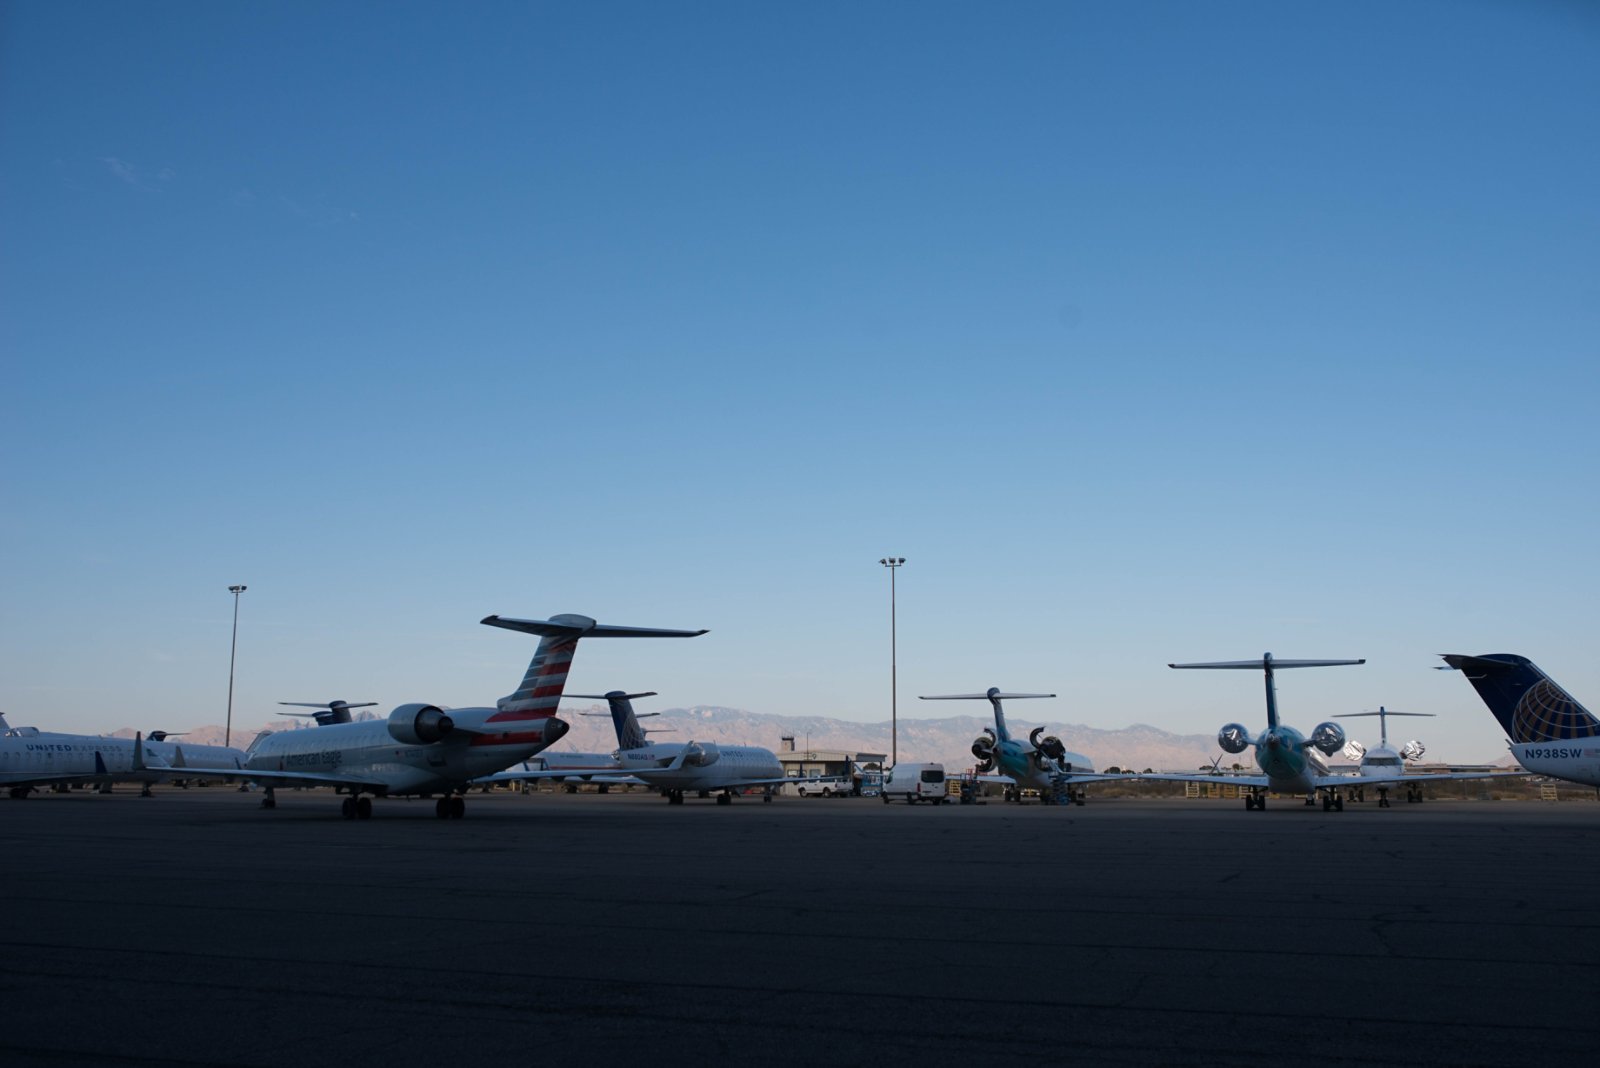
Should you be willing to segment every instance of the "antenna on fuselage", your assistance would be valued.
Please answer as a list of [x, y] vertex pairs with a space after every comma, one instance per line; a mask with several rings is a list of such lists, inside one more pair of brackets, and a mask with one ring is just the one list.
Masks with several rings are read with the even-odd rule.
[[1274, 679], [1274, 669], [1360, 665], [1365, 663], [1365, 659], [1317, 660], [1275, 660], [1268, 651], [1259, 660], [1249, 660], [1218, 662], [1168, 663], [1169, 668], [1180, 669], [1233, 669], [1246, 670], [1261, 669], [1264, 674], [1268, 729], [1276, 729], [1279, 725]]

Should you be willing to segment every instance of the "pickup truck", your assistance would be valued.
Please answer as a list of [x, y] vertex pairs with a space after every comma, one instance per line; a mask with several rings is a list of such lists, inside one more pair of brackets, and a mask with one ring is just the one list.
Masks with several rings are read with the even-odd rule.
[[822, 797], [826, 798], [852, 796], [854, 789], [853, 781], [837, 778], [805, 778], [784, 785], [801, 797]]

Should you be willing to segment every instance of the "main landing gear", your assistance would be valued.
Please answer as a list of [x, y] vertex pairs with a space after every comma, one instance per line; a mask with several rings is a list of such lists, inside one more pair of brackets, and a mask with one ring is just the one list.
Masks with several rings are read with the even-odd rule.
[[730, 791], [724, 791], [716, 795], [716, 803], [719, 805], [731, 805], [732, 801], [732, 796]]
[[663, 791], [669, 805], [680, 805], [684, 803], [684, 791], [680, 789], [668, 789]]
[[1265, 791], [1258, 788], [1251, 788], [1250, 792], [1245, 795], [1245, 806], [1247, 810], [1265, 810], [1267, 798]]
[[1423, 803], [1423, 787], [1421, 783], [1408, 783], [1406, 799], [1407, 803]]
[[460, 819], [464, 817], [465, 806], [463, 798], [457, 794], [439, 798], [436, 802], [435, 811], [436, 817], [440, 819]]
[[372, 803], [370, 797], [360, 796], [353, 796], [344, 798], [341, 810], [344, 818], [348, 820], [355, 819], [368, 820], [372, 815]]
[[1344, 801], [1343, 797], [1338, 795], [1336, 791], [1324, 791], [1322, 797], [1322, 806], [1324, 811], [1343, 811], [1344, 807]]
[[272, 787], [266, 787], [260, 805], [261, 809], [275, 809], [276, 805], [274, 791]]

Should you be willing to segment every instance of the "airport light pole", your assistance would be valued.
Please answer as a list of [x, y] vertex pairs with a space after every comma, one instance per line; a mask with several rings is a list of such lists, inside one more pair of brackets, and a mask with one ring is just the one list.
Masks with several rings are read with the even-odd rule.
[[239, 595], [248, 588], [241, 584], [228, 586], [229, 592], [233, 594], [235, 599], [233, 615], [232, 638], [230, 652], [230, 664], [225, 735], [225, 746], [229, 746], [231, 742], [231, 718], [234, 684], [234, 673], [236, 658], [238, 612], [239, 604]]
[[897, 651], [895, 574], [897, 569], [905, 563], [905, 559], [900, 557], [887, 557], [879, 560], [880, 564], [888, 568], [891, 578], [891, 765], [892, 769], [897, 763]]

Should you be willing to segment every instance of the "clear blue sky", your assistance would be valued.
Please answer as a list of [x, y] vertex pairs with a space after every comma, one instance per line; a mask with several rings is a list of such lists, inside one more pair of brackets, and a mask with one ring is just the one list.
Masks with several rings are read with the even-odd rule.
[[1, 7], [0, 712], [68, 731], [220, 723], [226, 694], [231, 583], [244, 582], [234, 722], [261, 723], [280, 700], [487, 702], [513, 689], [530, 652], [525, 638], [476, 625], [482, 615], [582, 612], [612, 623], [713, 629], [691, 643], [590, 643], [580, 650], [573, 687], [658, 689], [664, 701], [881, 721], [888, 716], [888, 582], [877, 558], [899, 553], [901, 710], [944, 715], [911, 695], [1001, 686], [1062, 694], [1031, 712], [1112, 729], [1136, 721], [1190, 733], [1262, 718], [1256, 679], [1169, 672], [1166, 661], [1257, 656], [1368, 656], [1367, 667], [1284, 676], [1283, 707], [1294, 722], [1385, 705], [1443, 716], [1418, 732], [1438, 755], [1474, 760], [1499, 752], [1499, 732], [1460, 678], [1428, 670], [1435, 652], [1521, 651], [1600, 707], [1595, 641], [1600, 272], [1600, 13], [1583, 3], [514, 4], [9, 3]]

